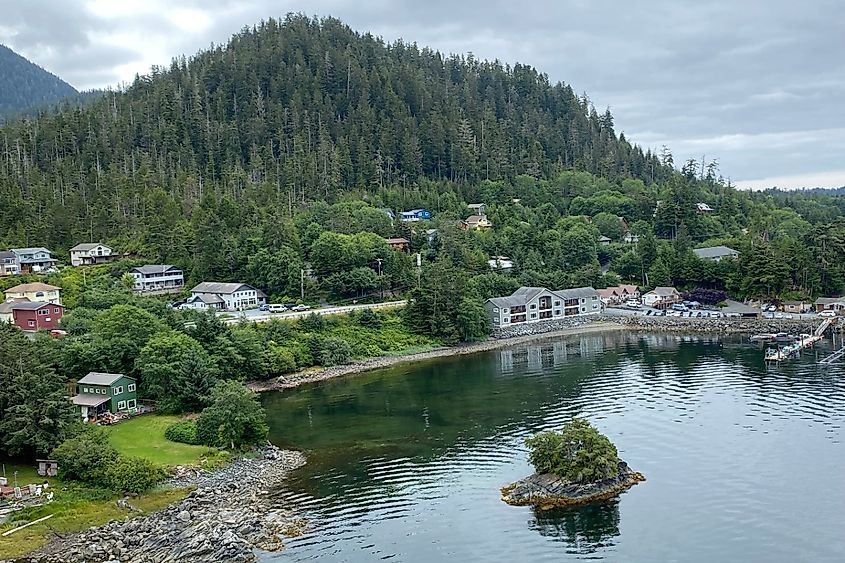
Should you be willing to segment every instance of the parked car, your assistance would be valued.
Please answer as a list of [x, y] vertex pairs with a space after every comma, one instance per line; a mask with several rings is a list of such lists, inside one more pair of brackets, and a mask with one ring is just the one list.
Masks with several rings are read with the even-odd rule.
[[836, 315], [835, 311], [831, 310], [825, 310], [820, 312], [819, 312], [818, 316], [821, 317], [831, 318], [836, 316]]
[[785, 318], [784, 314], [780, 312], [778, 312], [774, 314], [774, 318], [778, 319], [782, 319]]
[[773, 319], [775, 316], [776, 315], [772, 312], [765, 312], [763, 315], [763, 317], [769, 319]]
[[269, 311], [272, 313], [281, 313], [287, 311], [288, 309], [285, 305], [279, 304], [270, 304], [269, 307]]
[[629, 300], [625, 302], [625, 307], [631, 309], [640, 309], [642, 306], [641, 302], [640, 302], [636, 300]]
[[671, 305], [671, 309], [674, 311], [679, 311], [683, 312], [689, 310], [687, 306], [683, 304], [676, 304], [678, 303]]
[[263, 312], [270, 311], [270, 305], [266, 304], [261, 304], [258, 309]]
[[311, 307], [310, 306], [299, 304], [301, 305], [295, 305], [291, 310], [298, 312], [301, 312], [306, 311], [311, 309]]

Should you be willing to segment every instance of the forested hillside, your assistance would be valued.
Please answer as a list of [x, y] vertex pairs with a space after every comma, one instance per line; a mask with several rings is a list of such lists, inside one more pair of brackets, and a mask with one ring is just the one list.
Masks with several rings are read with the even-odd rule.
[[59, 78], [24, 58], [5, 46], [0, 45], [0, 124], [6, 118], [22, 113], [31, 108], [41, 107], [78, 94], [74, 88]]
[[[442, 54], [404, 42], [388, 44], [370, 35], [357, 33], [337, 20], [291, 16], [242, 31], [228, 43], [137, 79], [125, 93], [110, 93], [90, 105], [5, 125], [0, 170], [0, 246], [45, 245], [64, 258], [68, 248], [82, 241], [103, 241], [150, 262], [178, 264], [187, 270], [190, 283], [207, 279], [248, 281], [278, 297], [300, 293], [300, 269], [310, 265], [315, 277], [306, 281], [307, 294], [355, 299], [381, 289], [400, 293], [418, 284], [411, 256], [391, 251], [380, 237], [401, 236], [411, 239], [411, 251], [423, 253], [422, 289], [450, 297], [450, 306], [416, 316], [432, 334], [454, 334], [455, 307], [464, 302], [464, 319], [478, 312], [477, 300], [520, 285], [602, 285], [619, 281], [726, 289], [734, 295], [816, 295], [845, 289], [843, 199], [823, 195], [739, 192], [721, 178], [716, 160], [693, 160], [675, 164], [670, 150], [645, 151], [615, 133], [613, 117], [565, 84], [555, 84], [535, 69]], [[466, 203], [486, 203], [493, 229], [475, 232], [460, 231], [458, 221], [470, 214]], [[702, 262], [692, 254], [693, 247], [726, 243], [741, 252], [740, 261]], [[433, 212], [433, 221], [412, 225], [392, 221], [380, 208], [398, 210], [425, 207]], [[510, 274], [490, 273], [487, 259], [500, 254], [514, 259]], [[625, 230], [641, 237], [637, 246], [622, 243]], [[599, 235], [612, 240], [599, 247]]]

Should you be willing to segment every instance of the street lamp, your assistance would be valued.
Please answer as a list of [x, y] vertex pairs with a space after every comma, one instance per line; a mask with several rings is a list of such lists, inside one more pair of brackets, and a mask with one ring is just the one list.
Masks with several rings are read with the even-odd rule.
[[380, 286], [381, 292], [381, 296], [382, 302], [384, 299], [384, 291], [382, 275], [382, 265], [383, 259], [381, 258], [377, 258], [376, 260], [378, 265], [379, 286]]

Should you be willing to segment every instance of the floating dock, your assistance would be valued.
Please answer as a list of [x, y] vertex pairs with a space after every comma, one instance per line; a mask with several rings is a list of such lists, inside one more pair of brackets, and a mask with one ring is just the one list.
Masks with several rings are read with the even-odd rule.
[[[779, 362], [800, 356], [801, 350], [813, 347], [818, 342], [822, 340], [825, 332], [831, 325], [833, 321], [832, 319], [825, 319], [816, 329], [813, 335], [802, 334], [798, 340], [793, 343], [778, 349], [767, 349], [764, 358], [765, 362]], [[840, 352], [845, 356], [845, 347], [834, 355]]]

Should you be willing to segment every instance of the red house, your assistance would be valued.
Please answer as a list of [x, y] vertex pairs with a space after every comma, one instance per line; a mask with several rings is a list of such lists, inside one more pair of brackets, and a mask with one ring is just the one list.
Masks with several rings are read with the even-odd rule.
[[11, 307], [13, 320], [13, 324], [25, 331], [52, 330], [58, 328], [59, 322], [63, 315], [64, 307], [58, 304], [43, 302], [23, 302], [15, 304]]

